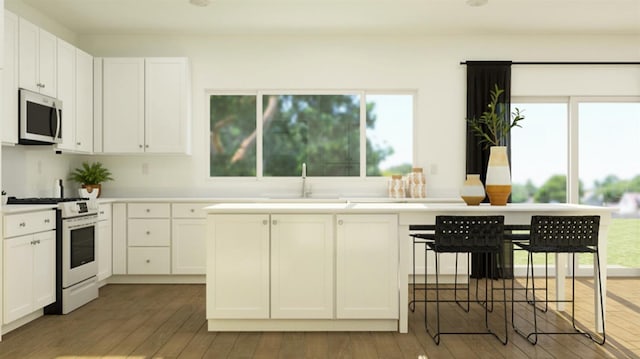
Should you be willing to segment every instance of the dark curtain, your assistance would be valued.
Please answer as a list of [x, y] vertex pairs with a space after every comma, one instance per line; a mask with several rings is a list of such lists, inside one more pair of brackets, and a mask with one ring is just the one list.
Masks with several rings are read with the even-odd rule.
[[[511, 61], [467, 61], [467, 106], [466, 119], [479, 118], [487, 108], [487, 104], [491, 101], [490, 92], [496, 85], [505, 92], [499, 97], [506, 107], [505, 115], [510, 121], [511, 75]], [[484, 144], [479, 144], [479, 138], [472, 133], [470, 128], [467, 124], [466, 151], [466, 174], [480, 174], [481, 182], [486, 183], [486, 173], [489, 156], [489, 148], [484, 149]], [[503, 251], [503, 256], [498, 264], [495, 259], [491, 260], [493, 264], [490, 269], [489, 277], [496, 278], [504, 277], [510, 279], [513, 275], [513, 246], [510, 242], [506, 242]], [[472, 259], [472, 277], [477, 278], [487, 277], [486, 268], [486, 260], [484, 255], [474, 255]], [[510, 162], [510, 137], [502, 138], [502, 145], [507, 146]], [[484, 202], [489, 202], [487, 197]]]

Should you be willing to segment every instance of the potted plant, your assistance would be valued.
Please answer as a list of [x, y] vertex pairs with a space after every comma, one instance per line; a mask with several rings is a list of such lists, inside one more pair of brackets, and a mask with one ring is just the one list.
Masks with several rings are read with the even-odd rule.
[[513, 127], [521, 127], [519, 123], [524, 117], [519, 109], [515, 108], [510, 117], [505, 115], [506, 108], [503, 103], [499, 103], [499, 97], [505, 92], [496, 85], [490, 92], [491, 100], [487, 107], [489, 109], [481, 114], [480, 118], [467, 119], [473, 133], [481, 139], [479, 143], [484, 143], [485, 148], [490, 147], [490, 154], [485, 185], [487, 194], [492, 205], [506, 205], [511, 189], [510, 171], [509, 166], [506, 146], [504, 146], [504, 139]]
[[113, 180], [111, 172], [99, 162], [95, 162], [90, 164], [87, 162], [83, 162], [81, 167], [77, 168], [71, 172], [69, 179], [79, 183], [90, 193], [95, 189], [97, 190], [97, 197], [100, 196], [102, 182]]

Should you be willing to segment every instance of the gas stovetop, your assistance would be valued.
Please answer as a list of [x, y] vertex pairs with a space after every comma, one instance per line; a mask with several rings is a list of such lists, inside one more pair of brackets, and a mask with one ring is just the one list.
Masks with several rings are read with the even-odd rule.
[[26, 205], [49, 204], [57, 204], [63, 202], [70, 202], [85, 201], [89, 198], [68, 198], [50, 197], [52, 198], [42, 197], [24, 198], [8, 197], [7, 204], [22, 204]]

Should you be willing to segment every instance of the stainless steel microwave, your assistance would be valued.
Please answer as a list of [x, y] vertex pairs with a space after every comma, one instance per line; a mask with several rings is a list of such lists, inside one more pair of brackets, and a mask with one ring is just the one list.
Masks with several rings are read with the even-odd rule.
[[19, 144], [32, 145], [52, 144], [62, 142], [62, 120], [63, 110], [62, 101], [51, 97], [24, 89], [19, 89]]

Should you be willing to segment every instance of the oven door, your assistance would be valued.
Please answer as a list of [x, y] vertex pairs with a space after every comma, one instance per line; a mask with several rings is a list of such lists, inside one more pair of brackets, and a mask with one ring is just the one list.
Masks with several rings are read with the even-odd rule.
[[98, 270], [96, 254], [96, 238], [97, 214], [79, 217], [63, 219], [62, 224], [63, 229], [62, 236], [62, 285], [64, 289], [82, 281], [97, 275]]

